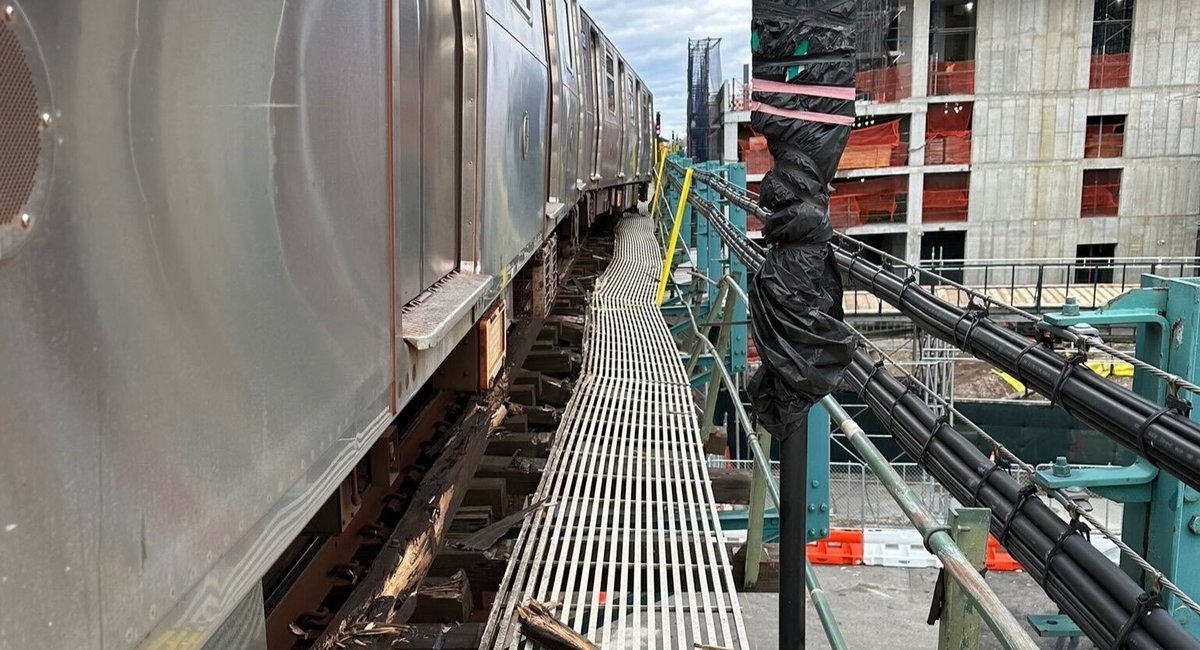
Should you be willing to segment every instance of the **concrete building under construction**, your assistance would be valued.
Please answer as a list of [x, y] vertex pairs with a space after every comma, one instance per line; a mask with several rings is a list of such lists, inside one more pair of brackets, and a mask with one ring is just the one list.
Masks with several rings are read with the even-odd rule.
[[[1194, 126], [1200, 92], [1200, 5], [1170, 0], [862, 0], [857, 23], [859, 33], [858, 116], [854, 132], [841, 163], [830, 212], [838, 229], [909, 260], [1056, 258], [1073, 260], [1191, 255], [1196, 252], [1200, 189], [1194, 182], [1200, 172], [1200, 134]], [[725, 84], [723, 159], [747, 161], [751, 182], [770, 166], [769, 153], [749, 129], [748, 91], [738, 81]]]

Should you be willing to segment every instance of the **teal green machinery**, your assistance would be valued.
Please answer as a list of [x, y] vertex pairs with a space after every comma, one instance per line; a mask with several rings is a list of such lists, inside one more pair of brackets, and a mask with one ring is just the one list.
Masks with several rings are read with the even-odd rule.
[[[1085, 487], [1106, 498], [1123, 503], [1122, 540], [1150, 562], [1187, 594], [1200, 594], [1200, 506], [1200, 494], [1167, 473], [1159, 471], [1142, 458], [1135, 456], [1127, 466], [1076, 468], [1061, 460], [1039, 474], [1038, 481], [1052, 488]], [[1095, 311], [1081, 311], [1068, 304], [1062, 312], [1045, 315], [1045, 321], [1054, 327], [1087, 331], [1093, 328], [1117, 325], [1136, 325], [1136, 357], [1194, 384], [1200, 377], [1200, 278], [1170, 278], [1144, 274], [1140, 288], [1130, 291]], [[1132, 390], [1160, 404], [1170, 404], [1200, 421], [1200, 411], [1193, 410], [1187, 399], [1195, 399], [1140, 368], [1135, 370]], [[1163, 592], [1163, 606], [1195, 636], [1200, 637], [1200, 618], [1169, 593]], [[1122, 558], [1122, 569], [1150, 589], [1154, 580], [1126, 558]]]

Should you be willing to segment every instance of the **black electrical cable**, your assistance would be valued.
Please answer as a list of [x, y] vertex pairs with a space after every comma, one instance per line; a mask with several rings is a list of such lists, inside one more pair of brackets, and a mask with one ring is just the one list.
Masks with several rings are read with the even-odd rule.
[[1078, 361], [1065, 359], [1052, 351], [1029, 344], [1028, 339], [985, 318], [945, 302], [877, 264], [838, 249], [834, 260], [854, 284], [867, 288], [880, 298], [896, 307], [922, 329], [1022, 379], [1031, 389], [1056, 399], [1056, 404], [1069, 413], [1193, 487], [1200, 490], [1200, 425], [1174, 411], [1164, 411], [1156, 404], [1092, 372], [1076, 367]]
[[[992, 470], [996, 465], [959, 432], [942, 421], [917, 395], [888, 373], [876, 371], [877, 364], [860, 350], [847, 371], [847, 379], [912, 458], [927, 454], [923, 466], [960, 501], [968, 504], [977, 485], [979, 504], [992, 509], [991, 531], [1001, 535], [1007, 522], [1009, 533], [1007, 548], [1055, 602], [1101, 647], [1112, 647], [1128, 624], [1128, 635], [1122, 642], [1122, 648], [1200, 648], [1200, 644], [1158, 605], [1147, 606], [1145, 591], [1079, 534], [1066, 534], [1073, 528], [1037, 499], [1022, 499], [1023, 488], [1009, 474]], [[1140, 615], [1142, 607], [1149, 607], [1147, 615]]]

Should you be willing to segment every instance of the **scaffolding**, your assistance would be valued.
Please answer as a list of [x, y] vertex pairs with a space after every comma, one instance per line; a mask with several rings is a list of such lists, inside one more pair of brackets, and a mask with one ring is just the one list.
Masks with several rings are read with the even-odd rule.
[[716, 151], [721, 126], [719, 122], [722, 111], [719, 95], [722, 79], [719, 38], [689, 39], [688, 78], [688, 144], [688, 156], [694, 160], [705, 161], [712, 159], [711, 152]]
[[905, 46], [908, 39], [901, 32], [900, 15], [903, 11], [899, 0], [857, 0], [857, 11], [855, 15], [855, 38], [858, 75], [856, 81], [857, 99], [885, 103], [911, 96], [911, 64], [908, 60]]

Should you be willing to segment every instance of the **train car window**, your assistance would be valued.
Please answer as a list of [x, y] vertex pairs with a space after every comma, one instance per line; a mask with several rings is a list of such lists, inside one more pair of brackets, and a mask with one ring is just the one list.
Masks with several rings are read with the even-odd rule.
[[532, 24], [532, 0], [512, 0], [513, 4], [517, 7], [527, 20]]
[[568, 69], [575, 70], [576, 62], [575, 48], [576, 38], [576, 34], [573, 26], [575, 22], [574, 11], [574, 3], [569, 0], [563, 0], [563, 9], [565, 17], [566, 31], [564, 37], [566, 41], [565, 47], [568, 51]]
[[608, 109], [610, 113], [616, 114], [617, 110], [616, 91], [616, 84], [614, 60], [610, 53], [606, 57], [607, 89], [607, 97]]
[[628, 76], [626, 79], [626, 91], [627, 105], [626, 107], [627, 113], [631, 118], [636, 115], [635, 108], [634, 91], [634, 84], [632, 76]]

